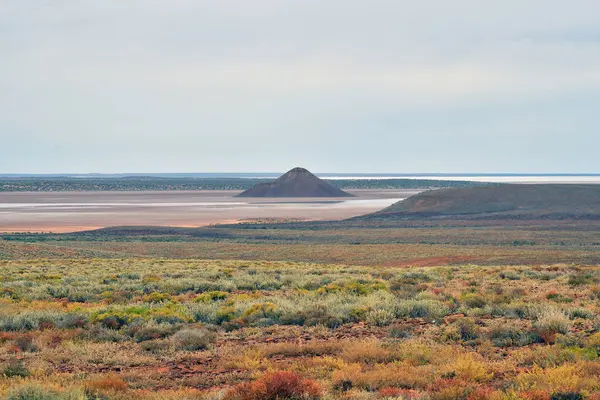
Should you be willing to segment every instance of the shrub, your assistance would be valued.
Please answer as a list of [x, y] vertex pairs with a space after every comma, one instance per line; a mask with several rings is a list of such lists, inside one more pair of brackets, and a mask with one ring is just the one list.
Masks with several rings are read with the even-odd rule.
[[20, 350], [24, 352], [34, 352], [38, 351], [38, 347], [34, 342], [34, 337], [30, 334], [25, 334], [15, 338], [14, 343], [16, 347]]
[[0, 331], [21, 331], [34, 330], [39, 328], [40, 324], [45, 323], [50, 323], [59, 328], [76, 328], [84, 326], [87, 321], [87, 315], [79, 313], [64, 313], [53, 311], [29, 311], [14, 315], [0, 315]]
[[520, 330], [514, 326], [498, 324], [492, 328], [489, 333], [490, 339], [494, 345], [494, 346], [499, 347], [524, 346], [534, 343], [539, 342], [540, 338], [530, 332]]
[[492, 373], [488, 373], [484, 363], [475, 359], [472, 355], [465, 355], [459, 357], [450, 367], [452, 373], [458, 378], [466, 381], [481, 382], [489, 380], [493, 375]]
[[345, 345], [341, 357], [344, 361], [351, 362], [358, 362], [368, 364], [372, 364], [390, 362], [399, 359], [399, 353], [395, 354], [381, 345], [381, 342], [374, 340], [365, 340], [363, 341], [358, 341], [349, 343]]
[[96, 325], [92, 325], [90, 328], [85, 330], [80, 336], [84, 338], [92, 341], [101, 342], [111, 342], [115, 343], [124, 341], [128, 339], [126, 336], [119, 332], [112, 329], [109, 329], [102, 326]]
[[228, 297], [229, 293], [228, 292], [220, 291], [213, 291], [209, 292], [206, 292], [201, 294], [195, 298], [194, 297], [194, 302], [206, 303], [210, 303], [215, 301], [224, 300]]
[[562, 311], [554, 310], [547, 310], [539, 316], [537, 321], [535, 322], [534, 327], [542, 339], [547, 343], [554, 343], [557, 334], [567, 334], [569, 331], [570, 323], [568, 318]]
[[462, 318], [457, 320], [454, 324], [455, 325], [462, 340], [473, 340], [478, 338], [479, 334], [479, 327], [475, 323], [473, 319], [469, 318]]
[[23, 378], [29, 376], [30, 374], [26, 367], [23, 365], [21, 360], [16, 361], [12, 361], [3, 369], [2, 374], [7, 377], [21, 377]]
[[205, 349], [216, 340], [216, 334], [203, 328], [199, 329], [184, 329], [174, 334], [171, 338], [174, 345], [178, 349], [189, 351], [195, 351]]
[[0, 288], [0, 298], [2, 298], [2, 297], [14, 300], [19, 300], [20, 296], [19, 295], [15, 290], [11, 288], [3, 287], [4, 288]]
[[569, 276], [568, 280], [568, 284], [572, 286], [576, 286], [583, 285], [590, 283], [591, 281], [592, 276], [589, 274], [575, 274], [577, 275], [573, 275]]
[[160, 303], [172, 301], [172, 296], [167, 293], [153, 292], [144, 296], [143, 295], [142, 301], [148, 303]]
[[394, 314], [387, 310], [380, 309], [378, 310], [372, 310], [366, 314], [366, 322], [372, 325], [379, 326], [387, 326], [391, 324], [394, 320]]
[[304, 379], [294, 372], [284, 371], [271, 372], [266, 373], [254, 382], [243, 383], [235, 386], [225, 393], [224, 400], [261, 400], [306, 399], [315, 399], [320, 397], [322, 391], [319, 385], [315, 381]]
[[418, 399], [422, 397], [417, 391], [409, 389], [402, 389], [394, 387], [387, 387], [380, 389], [377, 393], [377, 397], [380, 399], [396, 399], [409, 400]]
[[153, 354], [158, 354], [168, 349], [169, 345], [168, 341], [164, 340], [151, 340], [149, 341], [145, 341], [140, 344], [140, 348], [145, 351], [149, 352]]
[[388, 332], [390, 337], [400, 339], [408, 338], [409, 337], [413, 334], [414, 328], [413, 326], [409, 324], [396, 323], [392, 325], [391, 325]]
[[86, 393], [90, 396], [100, 396], [120, 392], [126, 391], [128, 388], [128, 384], [121, 378], [115, 375], [110, 375], [90, 380], [85, 383]]
[[482, 295], [475, 293], [467, 293], [462, 296], [462, 301], [470, 308], [482, 308], [486, 305], [486, 301], [483, 297]]
[[143, 326], [138, 329], [133, 333], [133, 337], [136, 342], [140, 342], [157, 339], [165, 338], [172, 335], [177, 329], [177, 327], [167, 324], [160, 324], [156, 325], [152, 324], [152, 325]]
[[30, 383], [16, 388], [10, 391], [6, 400], [83, 400], [87, 399], [84, 393], [77, 390], [62, 392], [58, 392], [48, 388], [43, 387], [37, 384]]
[[583, 395], [579, 393], [573, 392], [565, 392], [561, 393], [555, 393], [551, 395], [550, 400], [583, 400]]
[[399, 303], [397, 313], [400, 317], [421, 318], [440, 318], [447, 315], [449, 313], [449, 309], [446, 305], [439, 301], [433, 300], [404, 300]]

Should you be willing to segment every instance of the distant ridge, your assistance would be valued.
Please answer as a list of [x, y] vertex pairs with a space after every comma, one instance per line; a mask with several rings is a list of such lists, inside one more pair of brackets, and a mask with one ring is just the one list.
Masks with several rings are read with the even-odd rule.
[[304, 168], [298, 167], [292, 169], [274, 181], [265, 183], [260, 183], [241, 193], [236, 197], [352, 197], [354, 196], [322, 180]]
[[355, 218], [353, 220], [391, 220], [435, 218], [452, 219], [551, 219], [555, 220], [574, 219], [600, 220], [600, 184], [506, 184], [494, 186], [444, 189], [424, 192], [408, 198], [378, 212]]

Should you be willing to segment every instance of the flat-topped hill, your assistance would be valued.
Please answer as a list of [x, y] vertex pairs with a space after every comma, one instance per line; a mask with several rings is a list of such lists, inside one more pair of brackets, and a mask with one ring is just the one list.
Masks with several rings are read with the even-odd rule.
[[265, 183], [260, 183], [241, 193], [236, 197], [351, 197], [354, 196], [322, 180], [304, 168], [297, 167], [289, 171], [274, 181]]
[[430, 218], [499, 219], [600, 219], [600, 185], [554, 184], [536, 184], [518, 185], [496, 185], [494, 186], [435, 190], [421, 193], [399, 202], [378, 212], [361, 217], [356, 219], [407, 219]]

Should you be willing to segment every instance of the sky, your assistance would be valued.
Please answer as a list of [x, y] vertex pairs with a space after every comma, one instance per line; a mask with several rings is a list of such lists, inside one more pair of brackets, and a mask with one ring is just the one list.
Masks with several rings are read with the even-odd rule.
[[600, 2], [596, 0], [366, 0], [0, 0], [0, 173], [259, 172], [280, 172], [299, 165], [317, 172], [476, 173], [496, 172], [529, 173], [600, 173]]

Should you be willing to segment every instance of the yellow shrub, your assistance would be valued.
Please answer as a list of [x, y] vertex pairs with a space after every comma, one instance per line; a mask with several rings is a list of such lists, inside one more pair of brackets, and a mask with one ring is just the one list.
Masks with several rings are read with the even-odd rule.
[[393, 361], [394, 359], [398, 359], [398, 355], [393, 354], [393, 352], [381, 346], [379, 341], [373, 340], [369, 340], [365, 341], [360, 341], [352, 342], [346, 345], [340, 357], [345, 361], [350, 362], [373, 363], [380, 363]]
[[484, 363], [475, 359], [474, 355], [470, 354], [461, 356], [449, 368], [449, 372], [454, 372], [457, 378], [463, 379], [467, 381], [480, 382], [484, 382], [490, 380], [494, 374], [488, 372]]
[[531, 371], [525, 373], [517, 376], [516, 381], [520, 390], [541, 389], [547, 390], [551, 392], [578, 392], [586, 386], [584, 379], [582, 378], [580, 368], [574, 365], [565, 364], [558, 367], [543, 369], [535, 365]]

